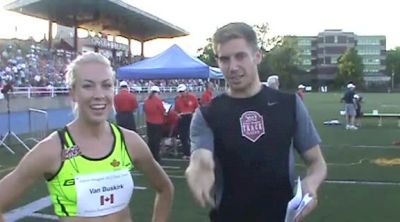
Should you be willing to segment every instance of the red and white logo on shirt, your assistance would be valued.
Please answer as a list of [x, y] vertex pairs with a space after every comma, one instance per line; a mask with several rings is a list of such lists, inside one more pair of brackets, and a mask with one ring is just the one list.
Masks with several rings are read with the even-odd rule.
[[113, 204], [114, 202], [114, 194], [110, 194], [109, 196], [101, 195], [100, 198], [100, 205], [102, 206], [106, 204]]
[[253, 142], [256, 142], [261, 136], [265, 134], [264, 122], [263, 117], [258, 112], [252, 111], [246, 111], [241, 115], [240, 120], [241, 130], [242, 136]]

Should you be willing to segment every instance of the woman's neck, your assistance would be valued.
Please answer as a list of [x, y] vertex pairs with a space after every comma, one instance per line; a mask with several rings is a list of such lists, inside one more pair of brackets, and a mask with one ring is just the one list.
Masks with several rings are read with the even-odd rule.
[[100, 138], [103, 136], [107, 129], [108, 122], [105, 121], [101, 123], [89, 123], [81, 119], [77, 118], [70, 125], [71, 129], [73, 129], [77, 133], [83, 137], [89, 137]]

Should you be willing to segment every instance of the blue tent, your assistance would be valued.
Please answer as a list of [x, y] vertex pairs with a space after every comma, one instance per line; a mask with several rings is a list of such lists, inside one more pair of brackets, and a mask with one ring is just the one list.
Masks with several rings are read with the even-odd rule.
[[210, 71], [209, 76], [210, 79], [223, 79], [224, 77], [222, 71], [218, 68], [214, 67], [210, 67]]
[[173, 45], [165, 51], [156, 56], [144, 60], [133, 64], [121, 67], [117, 71], [117, 79], [167, 79], [196, 78], [209, 78], [210, 72], [209, 66], [196, 58], [194, 58], [185, 53], [179, 46]]

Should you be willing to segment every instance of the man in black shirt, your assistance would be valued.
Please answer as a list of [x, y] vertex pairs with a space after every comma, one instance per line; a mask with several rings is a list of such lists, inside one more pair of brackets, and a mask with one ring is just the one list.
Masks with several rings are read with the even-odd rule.
[[214, 46], [218, 63], [229, 86], [228, 92], [214, 98], [207, 106], [202, 107], [195, 112], [191, 125], [191, 144], [192, 151], [190, 163], [186, 173], [189, 186], [195, 198], [203, 207], [208, 204], [214, 207], [209, 216], [212, 222], [247, 222], [284, 221], [288, 202], [293, 197], [294, 165], [294, 147], [307, 165], [307, 175], [302, 179], [303, 194], [309, 193], [313, 199], [295, 220], [300, 221], [317, 206], [317, 192], [320, 185], [326, 176], [326, 164], [319, 147], [321, 141], [304, 105], [299, 97], [293, 94], [288, 94], [262, 86], [259, 78], [257, 66], [261, 61], [262, 57], [261, 52], [258, 48], [256, 35], [254, 31], [249, 25], [242, 23], [231, 23], [217, 30], [214, 36]]

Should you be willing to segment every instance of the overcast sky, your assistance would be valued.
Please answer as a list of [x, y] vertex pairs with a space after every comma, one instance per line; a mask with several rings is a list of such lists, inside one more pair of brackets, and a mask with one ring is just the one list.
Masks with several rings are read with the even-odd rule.
[[[134, 6], [182, 28], [189, 32], [189, 36], [172, 39], [156, 40], [145, 43], [145, 56], [152, 56], [164, 50], [175, 43], [179, 45], [190, 54], [196, 55], [197, 49], [205, 45], [206, 38], [211, 37], [217, 28], [227, 23], [239, 21], [245, 22], [251, 25], [269, 22], [271, 35], [316, 35], [325, 29], [340, 29], [360, 35], [386, 35], [387, 41], [387, 50], [400, 45], [400, 19], [398, 11], [400, 7], [397, 1], [389, 0], [374, 1], [370, 0], [359, 1], [345, 0], [326, 1], [316, 0], [249, 0], [243, 1], [221, 0], [204, 0], [198, 1], [176, 0], [123, 0]], [[8, 38], [17, 36], [21, 38], [26, 38], [31, 35], [36, 39], [40, 39], [47, 31], [47, 22], [0, 9], [0, 38]], [[139, 45], [133, 43], [134, 53], [139, 53]]]

